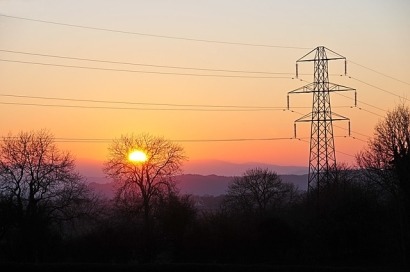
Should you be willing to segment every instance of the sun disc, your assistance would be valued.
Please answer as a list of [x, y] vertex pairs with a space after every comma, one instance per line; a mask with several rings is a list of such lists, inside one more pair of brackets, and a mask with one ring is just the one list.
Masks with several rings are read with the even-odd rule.
[[147, 157], [146, 153], [140, 150], [137, 150], [130, 152], [128, 156], [129, 161], [134, 162], [143, 162], [147, 161]]

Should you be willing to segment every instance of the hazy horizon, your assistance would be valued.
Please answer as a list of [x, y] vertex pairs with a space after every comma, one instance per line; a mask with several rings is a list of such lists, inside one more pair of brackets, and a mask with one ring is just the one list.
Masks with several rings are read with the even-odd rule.
[[[307, 174], [308, 170], [306, 166], [271, 164], [260, 162], [248, 162], [240, 163], [218, 160], [192, 160], [184, 163], [181, 174], [193, 174], [206, 176], [211, 175], [224, 176], [228, 177], [233, 176], [241, 176], [246, 170], [257, 167], [274, 171], [280, 175], [302, 175]], [[106, 178], [102, 170], [103, 166], [103, 162], [78, 161], [76, 165], [76, 168], [79, 173], [86, 178], [87, 182], [92, 183], [90, 182], [105, 183], [110, 181]]]

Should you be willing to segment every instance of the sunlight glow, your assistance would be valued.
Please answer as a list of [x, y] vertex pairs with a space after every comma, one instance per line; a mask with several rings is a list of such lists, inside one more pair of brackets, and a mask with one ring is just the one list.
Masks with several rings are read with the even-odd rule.
[[137, 162], [141, 163], [147, 161], [148, 158], [147, 157], [146, 153], [140, 150], [135, 150], [131, 152], [130, 152], [128, 156], [128, 160], [132, 162]]

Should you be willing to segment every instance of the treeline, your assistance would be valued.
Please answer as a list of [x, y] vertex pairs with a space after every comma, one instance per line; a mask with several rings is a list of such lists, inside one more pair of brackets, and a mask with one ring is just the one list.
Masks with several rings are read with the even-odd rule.
[[[309, 196], [304, 192], [292, 192], [292, 198], [277, 195], [267, 201], [265, 208], [261, 210], [256, 195], [246, 194], [239, 196], [228, 192], [219, 210], [199, 212], [190, 197], [171, 194], [158, 199], [153, 208], [150, 234], [144, 227], [144, 220], [141, 212], [108, 200], [92, 199], [88, 203], [94, 207], [88, 209], [89, 213], [83, 213], [70, 220], [62, 221], [51, 221], [44, 217], [38, 218], [28, 226], [18, 223], [12, 209], [5, 201], [1, 202], [1, 214], [2, 230], [0, 258], [2, 262], [30, 262], [139, 263], [153, 262], [158, 263], [213, 263], [319, 265], [392, 265], [403, 264], [406, 256], [402, 243], [409, 242], [402, 237], [399, 213], [394, 200], [373, 190], [362, 181], [360, 172], [349, 172], [350, 179], [329, 184], [320, 193], [320, 197], [316, 198], [316, 194]], [[232, 206], [232, 198], [242, 203], [242, 208], [238, 209], [239, 202]], [[264, 174], [266, 170], [251, 169]], [[409, 235], [408, 228], [403, 235]], [[271, 192], [278, 189], [271, 187]]]
[[[62, 152], [56, 147], [51, 134], [45, 131], [22, 133], [5, 137], [0, 145], [0, 263], [102, 263], [106, 264], [215, 263], [324, 266], [407, 266], [409, 258], [410, 236], [410, 110], [403, 105], [398, 107], [376, 126], [375, 135], [368, 147], [357, 155], [357, 167], [353, 169], [342, 165], [329, 169], [324, 180], [312, 187], [309, 193], [299, 191], [295, 186], [283, 182], [276, 173], [263, 169], [250, 169], [230, 184], [219, 208], [211, 211], [196, 210], [192, 196], [178, 194], [173, 178], [180, 170], [185, 157], [181, 146], [162, 138], [145, 134], [124, 136], [113, 141], [103, 171], [117, 185], [114, 199], [104, 199], [95, 195], [76, 171], [74, 161], [69, 153]], [[128, 156], [137, 150], [141, 156], [136, 160]]]

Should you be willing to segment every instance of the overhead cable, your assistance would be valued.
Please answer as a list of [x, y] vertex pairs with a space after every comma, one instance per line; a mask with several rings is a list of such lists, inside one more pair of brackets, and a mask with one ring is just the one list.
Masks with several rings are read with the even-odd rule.
[[295, 73], [279, 72], [256, 71], [242, 70], [216, 69], [206, 68], [191, 67], [177, 66], [163, 65], [140, 63], [130, 62], [126, 62], [107, 60], [96, 59], [73, 57], [38, 53], [9, 50], [0, 49], [0, 52], [19, 54], [33, 56], [48, 57], [53, 58], [83, 61], [102, 63], [127, 65], [159, 68], [177, 69], [186, 70], [208, 71], [217, 72], [240, 73], [263, 74], [267, 74], [292, 75]]
[[288, 77], [282, 76], [257, 76], [235, 75], [211, 74], [205, 74], [183, 73], [169, 72], [149, 71], [137, 70], [121, 69], [107, 68], [97, 67], [83, 66], [71, 65], [67, 65], [52, 63], [37, 62], [27, 61], [12, 60], [6, 59], [0, 59], [0, 61], [13, 63], [26, 64], [34, 65], [49, 66], [59, 67], [66, 68], [73, 68], [95, 70], [121, 72], [141, 73], [148, 74], [155, 74], [168, 75], [187, 76], [210, 77], [234, 78], [247, 78], [270, 79], [294, 79], [293, 77], [287, 76]]
[[352, 63], [358, 66], [371, 71], [378, 74], [383, 76], [394, 80], [405, 84], [410, 85], [410, 83], [407, 82], [391, 76], [386, 74], [373, 69], [353, 61], [349, 60], [349, 63]]
[[150, 37], [157, 38], [171, 39], [178, 40], [195, 42], [208, 43], [220, 44], [241, 46], [260, 47], [274, 48], [283, 49], [301, 49], [305, 50], [311, 48], [292, 46], [288, 46], [265, 44], [247, 43], [235, 42], [216, 40], [202, 39], [187, 37], [170, 36], [166, 35], [153, 34], [120, 30], [111, 29], [99, 27], [95, 27], [73, 24], [64, 23], [52, 21], [35, 19], [23, 17], [8, 15], [4, 14], [0, 14], [3, 17], [34, 22], [56, 25], [76, 28], [94, 30], [108, 32], [134, 35]]

